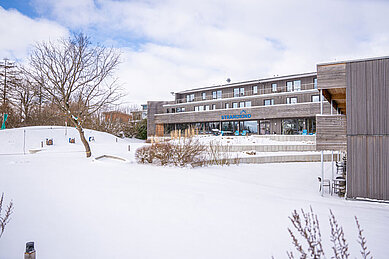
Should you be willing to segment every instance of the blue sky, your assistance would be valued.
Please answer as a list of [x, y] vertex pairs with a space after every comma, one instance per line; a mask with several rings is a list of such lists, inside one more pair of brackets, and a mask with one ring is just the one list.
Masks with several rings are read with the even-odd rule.
[[23, 1], [0, 1], [0, 19], [7, 22], [0, 24], [0, 33], [6, 41], [0, 42], [0, 56], [24, 61], [33, 42], [69, 36], [70, 32], [83, 32], [91, 36], [93, 41], [118, 48], [122, 54], [122, 62], [117, 72], [121, 82], [128, 92], [127, 101], [139, 104], [149, 100], [158, 100], [171, 99], [170, 92], [191, 88], [222, 84], [228, 77], [234, 82], [272, 76], [315, 71], [317, 63], [339, 60], [389, 55], [389, 20], [386, 16], [389, 12], [389, 1], [373, 0], [303, 0], [299, 1], [279, 0], [208, 0], [186, 1], [169, 0], [147, 1], [79, 0], [37, 0]]

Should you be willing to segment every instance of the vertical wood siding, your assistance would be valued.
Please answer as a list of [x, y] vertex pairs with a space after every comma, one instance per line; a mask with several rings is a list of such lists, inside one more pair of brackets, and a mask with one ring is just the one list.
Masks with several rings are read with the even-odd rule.
[[389, 58], [384, 58], [375, 60], [351, 62], [346, 65], [347, 89], [347, 152], [348, 156], [347, 165], [348, 170], [347, 177], [347, 196], [353, 198], [361, 197], [385, 200], [389, 200]]

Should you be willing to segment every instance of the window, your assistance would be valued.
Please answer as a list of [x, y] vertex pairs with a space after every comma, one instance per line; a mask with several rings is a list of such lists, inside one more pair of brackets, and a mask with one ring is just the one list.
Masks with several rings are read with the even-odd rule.
[[245, 107], [251, 107], [251, 101], [246, 101], [245, 103]]
[[245, 102], [240, 102], [239, 105], [240, 108], [244, 108], [245, 106]]
[[253, 94], [257, 94], [258, 92], [258, 86], [253, 86]]
[[208, 111], [209, 109], [210, 111], [210, 106], [208, 105], [204, 105], [204, 110]]
[[175, 109], [173, 107], [172, 109], [172, 113], [175, 113]]
[[221, 99], [222, 97], [222, 90], [218, 90], [217, 93], [217, 99]]
[[276, 92], [277, 90], [277, 85], [278, 84], [274, 83], [272, 85], [272, 92]]
[[199, 107], [197, 106], [194, 107], [196, 112], [199, 111]]
[[232, 103], [233, 108], [238, 108], [238, 104], [239, 103], [236, 102]]
[[205, 100], [206, 98], [206, 93], [204, 91], [202, 94], [202, 99]]
[[293, 83], [294, 87], [294, 91], [301, 91], [301, 80], [295, 80]]
[[239, 88], [234, 88], [234, 97], [239, 97]]
[[286, 103], [289, 104], [296, 104], [297, 102], [297, 97], [287, 97], [286, 99]]
[[287, 82], [286, 84], [287, 88], [288, 93], [289, 92], [293, 90], [293, 82], [289, 81], [291, 82]]
[[212, 110], [216, 110], [216, 104], [213, 104], [212, 106]]
[[244, 96], [244, 88], [240, 88], [240, 96]]
[[213, 99], [216, 99], [217, 97], [217, 92], [215, 91], [212, 92]]
[[186, 96], [187, 98], [187, 102], [191, 102], [194, 101], [194, 94], [191, 94]]
[[314, 102], [320, 102], [320, 98], [319, 95], [312, 95], [311, 97], [311, 101]]
[[229, 103], [225, 103], [225, 109], [228, 109], [229, 107]]
[[199, 106], [198, 109], [199, 107], [199, 111], [204, 111], [204, 106]]
[[265, 99], [264, 101], [264, 105], [267, 106], [274, 105], [274, 99]]
[[314, 80], [314, 89], [317, 89], [317, 78], [314, 78], [313, 82]]

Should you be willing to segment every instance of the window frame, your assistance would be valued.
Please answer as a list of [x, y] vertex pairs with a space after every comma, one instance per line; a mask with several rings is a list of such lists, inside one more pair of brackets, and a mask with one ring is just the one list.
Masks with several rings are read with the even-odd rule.
[[217, 93], [217, 98], [215, 99], [222, 99], [222, 90], [218, 90]]
[[234, 88], [233, 93], [233, 97], [239, 97], [239, 88]]
[[271, 88], [272, 86], [272, 92], [277, 92], [277, 83], [272, 83]]
[[[311, 95], [311, 102], [320, 102], [320, 95]], [[314, 101], [314, 97], [317, 97], [319, 99], [316, 101]]]
[[[297, 104], [298, 103], [298, 99], [295, 95], [294, 97], [287, 97], [286, 100], [286, 104]], [[295, 102], [292, 102], [292, 100], [295, 100]]]
[[258, 94], [258, 85], [254, 85], [256, 86], [253, 86], [252, 90], [253, 94]]
[[[301, 91], [301, 80], [294, 80], [293, 83], [293, 91]], [[298, 85], [298, 90], [297, 88]]]
[[[269, 106], [274, 105], [274, 99], [264, 99], [264, 106]], [[270, 101], [270, 104], [266, 104], [266, 101]]]

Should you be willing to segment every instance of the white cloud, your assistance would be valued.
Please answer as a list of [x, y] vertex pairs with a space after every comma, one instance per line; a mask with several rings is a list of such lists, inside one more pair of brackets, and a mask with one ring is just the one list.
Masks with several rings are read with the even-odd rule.
[[238, 1], [214, 0], [181, 1], [173, 0], [151, 1], [72, 0], [33, 0], [41, 14], [73, 30], [83, 30], [104, 43], [108, 44], [120, 42], [123, 53], [123, 62], [119, 71], [120, 78], [130, 93], [128, 98], [135, 102], [171, 98], [170, 92], [190, 88], [224, 83], [228, 76], [234, 81], [247, 80], [268, 76], [314, 71], [317, 63], [336, 60], [388, 55], [389, 47], [388, 19], [389, 5], [388, 1], [336, 0], [317, 1], [305, 0], [300, 1], [278, 0], [267, 1], [245, 0]]
[[0, 42], [0, 58], [4, 58], [6, 57], [11, 59], [22, 60], [27, 56], [29, 47], [34, 43], [39, 41], [59, 38], [67, 35], [68, 33], [67, 29], [51, 21], [44, 19], [39, 19], [35, 20], [27, 17], [15, 10], [5, 10], [0, 5], [0, 20], [4, 22], [0, 22], [0, 34], [2, 39]]

